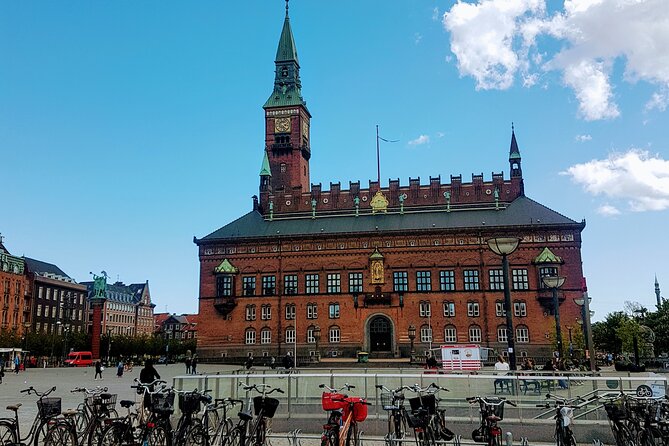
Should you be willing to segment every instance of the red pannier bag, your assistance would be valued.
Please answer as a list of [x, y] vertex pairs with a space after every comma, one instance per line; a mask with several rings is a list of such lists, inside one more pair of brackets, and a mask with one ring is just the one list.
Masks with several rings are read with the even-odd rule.
[[[368, 408], [366, 404], [353, 404], [353, 419], [357, 422], [363, 422], [367, 418], [368, 412]], [[363, 398], [355, 397], [346, 398], [347, 403], [364, 403], [367, 401]], [[344, 419], [347, 419], [350, 406], [350, 404], [346, 404], [343, 415]]]
[[345, 401], [346, 395], [338, 393], [323, 392], [322, 397], [322, 406], [323, 410], [329, 411], [342, 409], [346, 407], [347, 405]]

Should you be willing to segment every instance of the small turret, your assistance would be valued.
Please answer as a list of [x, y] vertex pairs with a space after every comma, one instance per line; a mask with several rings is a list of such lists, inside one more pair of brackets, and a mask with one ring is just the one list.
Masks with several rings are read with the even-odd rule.
[[520, 189], [521, 195], [524, 195], [524, 189], [522, 175], [521, 161], [521, 157], [517, 142], [515, 135], [515, 128], [512, 122], [512, 134], [509, 155], [510, 173], [510, 177], [512, 180], [516, 179], [520, 179]]
[[267, 152], [264, 152], [264, 155], [262, 164], [261, 169], [259, 174], [260, 178], [260, 192], [268, 191], [271, 184], [270, 180], [272, 175], [268, 157]]
[[662, 301], [660, 287], [657, 277], [656, 275], [655, 278], [655, 291], [658, 309], [661, 305]]

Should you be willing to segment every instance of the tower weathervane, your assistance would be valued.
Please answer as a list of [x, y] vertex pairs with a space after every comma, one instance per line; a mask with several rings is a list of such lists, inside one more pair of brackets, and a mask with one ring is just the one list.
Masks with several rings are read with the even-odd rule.
[[289, 0], [285, 0], [286, 4], [286, 15], [288, 18], [289, 8]]

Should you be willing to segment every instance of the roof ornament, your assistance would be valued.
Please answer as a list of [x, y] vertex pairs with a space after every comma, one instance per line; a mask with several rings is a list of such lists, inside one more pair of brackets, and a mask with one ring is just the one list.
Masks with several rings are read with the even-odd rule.
[[289, 0], [285, 0], [286, 6], [285, 5], [286, 13], [286, 17], [288, 17], [289, 13]]
[[387, 210], [389, 202], [385, 197], [379, 189], [375, 194], [370, 203], [372, 209], [372, 213], [375, 214], [379, 212], [387, 213]]
[[499, 192], [497, 188], [495, 188], [494, 193], [495, 205], [495, 209], [498, 210], [499, 210]]
[[357, 196], [356, 196], [353, 201], [354, 201], [355, 209], [355, 216], [357, 217], [359, 216], [359, 212], [360, 198]]
[[450, 213], [450, 209], [451, 195], [449, 191], [445, 191], [443, 194], [444, 198], [445, 197], [447, 205], [447, 207], [446, 211]]
[[315, 219], [316, 217], [316, 207], [317, 203], [316, 199], [312, 199], [311, 202], [312, 215], [312, 219]]
[[400, 210], [400, 214], [404, 215], [404, 195], [403, 193], [399, 195]]
[[273, 221], [274, 205], [273, 201], [270, 201], [269, 204], [269, 220], [272, 221]]

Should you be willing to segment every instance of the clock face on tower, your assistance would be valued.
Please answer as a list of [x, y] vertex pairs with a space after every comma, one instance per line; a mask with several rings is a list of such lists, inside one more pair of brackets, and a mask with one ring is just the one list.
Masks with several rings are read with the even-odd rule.
[[302, 136], [308, 140], [309, 138], [309, 125], [307, 121], [302, 121]]
[[276, 118], [275, 121], [275, 133], [289, 133], [291, 130], [291, 122], [290, 118]]

